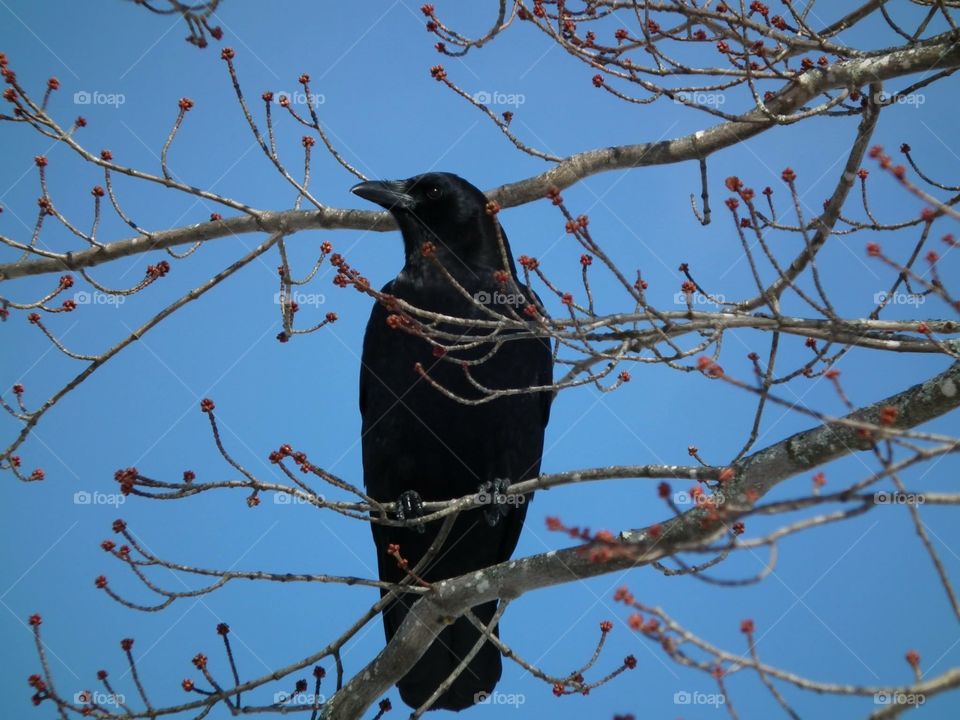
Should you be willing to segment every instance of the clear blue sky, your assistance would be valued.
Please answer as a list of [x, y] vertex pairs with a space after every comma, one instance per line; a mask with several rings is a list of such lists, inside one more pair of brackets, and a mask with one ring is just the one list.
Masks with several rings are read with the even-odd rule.
[[[118, 606], [92, 584], [102, 572], [125, 597], [149, 604], [156, 599], [98, 547], [119, 515], [152, 551], [167, 559], [209, 567], [375, 575], [374, 553], [366, 525], [270, 500], [249, 510], [240, 491], [168, 503], [129, 499], [121, 508], [74, 503], [75, 492], [114, 492], [113, 471], [132, 464], [149, 476], [175, 479], [189, 467], [203, 480], [234, 477], [213, 446], [198, 399], [215, 398], [226, 444], [238, 460], [265, 478], [275, 477], [266, 455], [284, 441], [308, 451], [313, 461], [353, 482], [361, 482], [357, 393], [358, 354], [370, 299], [333, 286], [325, 269], [305, 291], [319, 296], [299, 314], [304, 326], [331, 309], [341, 316], [335, 327], [279, 345], [275, 254], [270, 254], [158, 327], [53, 410], [21, 452], [28, 468], [43, 466], [48, 480], [25, 487], [8, 476], [0, 484], [4, 557], [0, 572], [0, 716], [50, 716], [30, 707], [26, 676], [38, 668], [25, 618], [40, 611], [53, 671], [64, 694], [95, 686], [98, 668], [124, 675], [119, 639], [133, 636], [141, 674], [156, 706], [184, 700], [180, 679], [197, 676], [189, 658], [203, 650], [217, 678], [227, 682], [215, 624], [230, 622], [243, 677], [257, 676], [316, 651], [375, 599], [375, 590], [342, 587], [240, 583], [149, 615]], [[296, 91], [299, 73], [311, 74], [323, 121], [343, 154], [371, 177], [404, 177], [431, 169], [455, 171], [484, 189], [541, 171], [545, 162], [519, 154], [481, 114], [430, 78], [428, 68], [439, 60], [416, 3], [224, 2], [217, 18], [225, 40], [202, 52], [184, 42], [186, 26], [124, 3], [0, 0], [0, 44], [23, 85], [38, 92], [51, 74], [62, 82], [51, 109], [65, 124], [81, 113], [90, 123], [78, 136], [93, 152], [109, 146], [118, 162], [159, 172], [158, 155], [183, 95], [196, 103], [169, 156], [176, 177], [266, 209], [290, 208], [294, 196], [253, 142], [238, 108], [218, 49], [233, 46], [241, 79], [254, 105], [263, 90]], [[760, 585], [727, 590], [642, 569], [528, 594], [510, 607], [501, 634], [523, 656], [560, 675], [589, 659], [603, 619], [618, 624], [597, 667], [601, 674], [634, 653], [639, 668], [585, 698], [553, 698], [549, 689], [509, 662], [498, 690], [525, 696], [515, 717], [601, 718], [632, 711], [640, 717], [720, 718], [724, 709], [674, 705], [676, 691], [715, 691], [708, 677], [681, 669], [628, 629], [611, 593], [621, 584], [719, 646], [743, 651], [740, 619], [755, 619], [764, 660], [815, 679], [867, 684], [908, 683], [904, 651], [918, 649], [931, 676], [960, 663], [960, 633], [903, 507], [887, 508], [783, 542], [776, 572]], [[753, 187], [775, 186], [778, 206], [787, 212], [779, 171], [792, 165], [807, 208], [815, 212], [833, 188], [858, 119], [819, 120], [773, 131], [713, 156], [710, 168], [715, 222], [702, 229], [689, 212], [689, 194], [700, 192], [694, 163], [595, 176], [564, 193], [571, 210], [590, 214], [593, 233], [625, 269], [642, 268], [654, 300], [668, 308], [682, 281], [676, 266], [687, 261], [702, 284], [729, 298], [744, 297], [753, 285], [723, 205], [722, 178], [736, 173]], [[623, 390], [605, 396], [590, 388], [563, 393], [554, 406], [543, 465], [545, 472], [626, 463], [686, 463], [690, 443], [718, 466], [737, 453], [754, 410], [743, 394], [699, 376], [643, 364]], [[529, 143], [561, 155], [597, 146], [672, 138], [714, 122], [670, 103], [627, 107], [590, 85], [591, 72], [525, 26], [462, 60], [443, 59], [450, 77], [469, 91], [522, 95], [513, 127]], [[103, 178], [26, 127], [0, 126], [0, 233], [28, 239], [39, 193], [32, 156], [47, 154], [50, 187], [59, 208], [84, 226], [90, 216], [89, 189]], [[95, 353], [258, 242], [248, 235], [209, 243], [152, 288], [118, 308], [96, 304], [47, 321], [73, 350]], [[642, 526], [666, 516], [652, 481], [636, 480], [558, 489], [535, 497], [517, 555], [567, 546], [566, 538], [545, 531], [544, 517], [617, 530]], [[949, 182], [958, 179], [957, 82], [951, 79], [926, 93], [924, 102], [885, 110], [874, 140], [892, 149], [907, 141], [931, 175]], [[18, 314], [0, 328], [4, 387], [23, 382], [30, 402], [44, 398], [78, 370]], [[555, 210], [543, 201], [502, 214], [515, 252], [535, 255], [560, 284], [575, 288], [579, 255]], [[891, 276], [865, 255], [866, 234], [831, 240], [820, 265], [839, 311], [864, 316]], [[870, 403], [946, 368], [946, 358], [852, 352], [840, 364], [847, 393], [858, 403]], [[325, 239], [379, 286], [399, 270], [402, 249], [396, 233], [304, 232], [289, 239], [295, 267], [305, 271]], [[163, 230], [230, 212], [202, 200], [119, 178], [116, 187], [128, 212], [140, 226]], [[355, 179], [317, 151], [312, 188], [331, 206], [362, 206], [348, 191]], [[947, 509], [925, 507], [924, 520], [950, 574], [960, 577], [959, 528]], [[873, 701], [824, 698], [779, 686], [805, 717], [865, 716]], [[776, 705], [753, 678], [734, 676], [728, 684], [741, 717], [772, 717]], [[874, 172], [874, 208], [884, 221], [913, 217], [921, 205]], [[493, 21], [490, 4], [436, 2], [443, 20], [475, 36]], [[764, 337], [743, 332], [727, 338], [722, 363], [729, 373], [749, 377], [748, 351], [764, 352]], [[948, 458], [905, 477], [916, 490], [953, 491], [960, 463]], [[826, 382], [805, 382], [782, 390], [785, 397], [830, 413], [843, 409]], [[384, 644], [376, 621], [350, 643], [343, 658], [349, 675], [361, 668]], [[114, 286], [134, 285], [156, 253], [94, 270], [94, 276]], [[808, 426], [808, 421], [774, 407], [761, 427], [761, 446]], [[851, 458], [826, 467], [829, 488], [860, 478], [873, 467], [867, 458]], [[281, 150], [296, 175], [302, 130], [277, 115]], [[56, 281], [49, 277], [10, 282], [3, 295], [32, 300]], [[766, 558], [747, 553], [714, 571], [725, 579], [755, 573]], [[947, 308], [931, 299], [924, 307], [893, 307], [889, 317], [951, 317]], [[939, 697], [915, 714], [920, 719], [956, 717], [957, 697]], [[913, 231], [879, 238], [891, 255], [904, 258], [917, 239]], [[810, 477], [797, 477], [772, 495], [784, 499], [809, 492]], [[606, 309], [626, 307], [614, 287], [600, 283], [597, 300]], [[79, 248], [52, 223], [43, 239], [55, 249]], [[784, 368], [802, 356], [802, 338], [785, 340]], [[479, 707], [468, 717], [512, 717], [513, 707]], [[896, 42], [875, 26], [859, 40], [874, 47]], [[78, 104], [84, 93], [123, 97], [122, 104]], [[161, 571], [155, 579], [171, 589], [198, 583]], [[112, 217], [102, 228], [103, 240], [128, 236]], [[957, 431], [956, 417], [930, 424], [931, 431]], [[796, 237], [777, 238], [784, 258], [797, 249]], [[829, 21], [854, 2], [829, 3]], [[954, 257], [940, 271], [948, 279], [957, 277]], [[10, 439], [17, 428], [5, 417], [0, 429]], [[773, 526], [748, 522], [748, 537]], [[723, 109], [734, 112], [744, 99], [732, 96]]]

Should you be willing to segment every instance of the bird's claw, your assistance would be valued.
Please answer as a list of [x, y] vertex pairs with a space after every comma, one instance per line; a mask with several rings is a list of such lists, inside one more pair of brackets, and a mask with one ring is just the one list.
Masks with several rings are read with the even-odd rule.
[[495, 527], [503, 516], [507, 515], [509, 508], [505, 491], [511, 484], [508, 479], [497, 478], [480, 484], [478, 491], [478, 499], [484, 504], [483, 513], [487, 523], [491, 527]]
[[[410, 490], [402, 493], [397, 500], [396, 515], [397, 519], [401, 521], [420, 517], [424, 515], [423, 501], [417, 492]], [[421, 523], [413, 526], [417, 532], [421, 533], [425, 532], [425, 525]]]

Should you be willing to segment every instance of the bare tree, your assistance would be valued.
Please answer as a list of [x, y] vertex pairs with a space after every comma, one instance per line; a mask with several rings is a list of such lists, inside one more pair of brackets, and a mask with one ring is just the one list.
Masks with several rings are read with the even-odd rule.
[[[226, 46], [220, 52], [243, 116], [263, 154], [293, 191], [293, 207], [275, 211], [182, 182], [168, 169], [167, 156], [195, 104], [183, 97], [163, 148], [159, 173], [123, 165], [110, 150], [94, 151], [83, 144], [84, 117], [64, 120], [55, 100], [61, 84], [53, 77], [39, 94], [21, 85], [11, 64], [0, 54], [7, 109], [0, 119], [70, 148], [78, 161], [102, 169], [103, 183], [91, 189], [92, 223], [66, 216], [46, 183], [48, 174], [65, 171], [36, 156], [40, 194], [34, 230], [23, 238], [0, 236], [10, 259], [0, 266], [0, 281], [31, 277], [32, 298], [1, 297], [3, 320], [29, 322], [80, 369], [49, 397], [34, 401], [20, 384], [0, 404], [21, 426], [0, 454], [0, 466], [22, 481], [41, 481], [46, 474], [18, 453], [33, 431], [57, 403], [139, 338], [259, 257], [272, 253], [278, 260], [282, 343], [337, 321], [335, 312], [313, 326], [298, 326], [294, 291], [315, 281], [326, 262], [335, 267], [335, 285], [353, 288], [391, 309], [390, 326], [434, 345], [437, 362], [458, 362], [469, 379], [472, 367], [458, 356], [483, 341], [493, 346], [531, 335], [550, 338], [562, 373], [553, 384], [524, 392], [558, 392], [587, 385], [613, 393], [632, 381], [628, 364], [655, 363], [735, 387], [756, 409], [741, 446], [730, 447], [723, 462], [706, 463], [695, 446], [676, 464], [573, 469], [514, 484], [510, 494], [618, 478], [656, 480], [664, 521], [614, 534], [571, 527], [568, 519], [550, 518], [549, 527], [576, 540], [570, 549], [526, 557], [432, 586], [419, 582], [417, 567], [409, 567], [409, 581], [389, 590], [423, 596], [396, 636], [367, 667], [345, 669], [340, 649], [379, 613], [391, 595], [365, 610], [350, 627], [307, 658], [259, 677], [247, 677], [233, 660], [228, 626], [220, 625], [228, 671], [215, 677], [204, 654], [194, 657], [195, 679], [182, 681], [188, 699], [173, 708], [152, 705], [137, 674], [129, 639], [123, 642], [140, 701], [113, 709], [58, 694], [40, 636], [41, 618], [31, 617], [42, 669], [30, 678], [36, 703], [55, 707], [59, 717], [140, 718], [182, 713], [202, 718], [221, 703], [233, 713], [292, 711], [287, 702], [262, 702], [266, 687], [306, 692], [310, 668], [317, 698], [325, 673], [317, 664], [331, 658], [337, 670], [327, 702], [296, 706], [324, 718], [361, 718], [424, 652], [443, 623], [487, 599], [510, 600], [547, 586], [640, 566], [723, 585], [761, 582], [774, 567], [779, 540], [903, 501], [958, 621], [960, 603], [937, 550], [925, 532], [920, 505], [957, 505], [960, 495], [908, 486], [904, 471], [958, 451], [958, 438], [918, 428], [960, 406], [959, 302], [938, 268], [957, 245], [952, 234], [960, 186], [929, 176], [905, 144], [902, 165], [872, 136], [884, 109], [934, 91], [960, 67], [957, 3], [951, 0], [867, 1], [840, 17], [832, 6], [785, 1], [780, 16], [761, 2], [500, 1], [488, 31], [474, 39], [449, 26], [431, 4], [421, 10], [441, 56], [494, 50], [504, 33], [537, 33], [573, 58], [571, 72], [631, 106], [671, 101], [679, 112], [701, 113], [705, 124], [696, 132], [660, 141], [598, 148], [559, 158], [514, 128], [512, 112], [496, 113], [439, 64], [429, 70], [440, 85], [472, 104], [521, 152], [542, 160], [548, 169], [489, 189], [490, 213], [532, 202], [549, 202], [581, 253], [580, 287], [562, 287], [534, 257], [519, 257], [525, 280], [547, 300], [469, 323], [470, 343], [461, 340], [465, 321], [411, 306], [372, 287], [359, 269], [325, 242], [313, 267], [292, 268], [286, 239], [309, 228], [395, 230], [387, 214], [331, 207], [311, 185], [311, 160], [319, 142], [348, 175], [366, 179], [336, 148], [314, 106], [301, 110], [269, 93], [253, 99], [243, 90], [241, 54]], [[740, 243], [754, 282], [732, 300], [702, 285], [687, 264], [682, 264], [681, 309], [654, 306], [641, 271], [614, 263], [584, 215], [563, 200], [563, 190], [596, 173], [674, 163], [697, 163], [701, 185], [690, 206], [704, 227], [715, 221], [710, 194], [722, 192], [724, 231]], [[753, 671], [790, 718], [799, 716], [780, 691], [785, 685], [831, 696], [898, 697], [871, 717], [894, 717], [925, 699], [960, 687], [960, 668], [926, 678], [917, 653], [906, 654], [915, 682], [867, 686], [808, 678], [764, 661], [756, 651], [753, 620], [743, 620], [744, 649], [722, 650], [683, 626], [665, 609], [638, 602], [626, 587], [616, 592], [631, 625], [676, 662], [712, 676], [731, 716], [737, 716], [724, 679], [732, 673]], [[414, 524], [445, 519], [482, 502], [474, 495], [426, 505], [430, 515], [414, 520], [393, 520], [393, 504], [376, 503], [358, 486], [308, 459], [305, 449], [283, 445], [269, 454], [278, 475], [267, 479], [237, 463], [220, 434], [213, 401], [203, 400], [214, 444], [236, 475], [229, 481], [198, 482], [192, 473], [164, 480], [132, 467], [116, 473], [121, 493], [164, 501], [227, 489], [243, 489], [251, 507], [266, 493], [285, 494], [360, 522]], [[203, 244], [244, 234], [260, 235], [263, 240], [115, 344], [95, 354], [76, 353], [59, 335], [57, 315], [82, 310], [67, 291], [78, 286], [113, 297], [145, 293]], [[821, 212], [812, 215], [801, 200], [803, 179], [787, 166], [780, 187], [753, 188], [750, 180], [725, 173], [722, 185], [707, 173], [716, 151], [817, 118], [849, 134], [849, 151]], [[155, 556], [119, 520], [104, 548], [158, 597], [154, 605], [133, 604], [101, 577], [96, 585], [126, 607], [156, 612], [183, 598], [212, 592], [235, 580], [384, 586], [377, 579], [200, 567]], [[856, 234], [886, 233], [894, 243], [865, 242], [866, 258], [887, 273], [889, 286], [866, 317], [844, 315], [818, 265], [822, 248]], [[854, 348], [880, 353], [943, 355], [945, 368], [934, 377], [918, 377], [884, 400], [863, 407], [847, 396], [836, 363]], [[137, 225], [126, 212], [113, 180], [122, 174], [143, 185], [203, 199], [222, 208], [205, 223], [156, 232]], [[561, 694], [586, 693], [637, 665], [633, 656], [598, 670], [610, 624], [603, 623], [597, 647], [583, 667], [569, 674], [536, 666], [487, 632], [504, 654]], [[871, 204], [871, 174], [888, 174], [925, 206], [920, 215], [880, 221]], [[843, 416], [807, 410], [791, 402], [782, 388], [820, 378], [831, 382], [848, 410]], [[223, 34], [207, 22], [220, 3], [135, 2], [154, 12], [182, 14], [198, 47]], [[762, 334], [764, 351], [750, 353], [754, 377], [734, 377], [720, 367], [724, 338], [746, 331]], [[130, 288], [111, 288], [95, 278], [94, 269], [123, 257], [164, 252]], [[763, 414], [776, 405], [808, 416], [809, 429], [758, 449]], [[710, 569], [741, 550], [770, 552], [769, 566], [757, 576], [729, 582], [712, 577]], [[863, 453], [874, 469], [827, 491], [821, 466], [850, 453]], [[883, 317], [898, 292], [929, 297], [932, 315], [899, 320]], [[153, 576], [157, 567], [191, 574], [209, 583], [196, 591], [169, 589]], [[295, 163], [279, 156], [277, 136], [301, 130], [303, 154]], [[40, 238], [54, 226], [76, 237], [76, 250], [49, 251]], [[97, 227], [109, 211], [134, 230], [130, 237], [103, 238]], [[779, 518], [778, 529], [754, 538], [743, 535], [748, 518]], [[864, 27], [885, 33], [881, 50], [847, 44]], [[592, 291], [601, 286], [620, 292], [620, 307], [601, 311]], [[765, 501], [770, 490], [793, 478], [794, 500]], [[679, 505], [670, 482], [694, 483], [689, 508]], [[476, 384], [482, 399], [455, 398], [464, 403], [493, 402], [506, 393]], [[786, 343], [805, 344], [807, 360], [783, 362]], [[437, 392], [456, 397], [418, 366]], [[309, 94], [310, 76], [298, 80]]]

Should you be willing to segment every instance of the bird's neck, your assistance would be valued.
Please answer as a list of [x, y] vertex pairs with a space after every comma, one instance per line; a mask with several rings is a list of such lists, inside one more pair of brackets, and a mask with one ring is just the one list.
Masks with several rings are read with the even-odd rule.
[[489, 262], [471, 257], [463, 258], [460, 253], [456, 253], [446, 248], [435, 247], [427, 257], [418, 249], [408, 254], [401, 276], [417, 284], [432, 285], [448, 285], [451, 277], [463, 286], [472, 287], [476, 285], [479, 278], [490, 276], [492, 272], [500, 268], [502, 263]]
[[[445, 270], [455, 277], [487, 275], [498, 270], [507, 269], [511, 274], [516, 275], [514, 261], [506, 236], [498, 225], [491, 226], [489, 219], [484, 218], [478, 225], [459, 228], [454, 232], [437, 235], [418, 225], [402, 228], [405, 256], [404, 273], [409, 276], [440, 277], [446, 275]], [[498, 230], [502, 239], [502, 249], [497, 237]]]

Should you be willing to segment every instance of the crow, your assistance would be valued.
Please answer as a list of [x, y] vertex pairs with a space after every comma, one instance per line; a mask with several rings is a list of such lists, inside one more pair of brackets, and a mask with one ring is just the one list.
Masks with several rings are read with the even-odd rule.
[[[486, 403], [464, 404], [438, 390], [421, 373], [460, 398], [478, 400], [485, 396], [470, 380], [487, 389], [503, 390], [550, 386], [554, 362], [549, 341], [526, 333], [501, 335], [498, 343], [476, 339], [490, 331], [457, 322], [437, 326], [474, 344], [474, 348], [443, 350], [398, 321], [399, 312], [389, 299], [395, 297], [423, 310], [458, 318], [491, 320], [481, 305], [501, 315], [529, 320], [527, 306], [542, 307], [538, 297], [519, 279], [507, 239], [483, 192], [455, 174], [431, 172], [405, 180], [362, 182], [352, 192], [387, 209], [398, 222], [404, 245], [405, 263], [400, 273], [381, 290], [387, 298], [374, 306], [366, 328], [361, 361], [359, 403], [362, 419], [362, 459], [365, 485], [370, 496], [380, 502], [397, 502], [399, 520], [423, 515], [422, 502], [446, 500], [480, 492], [491, 503], [459, 514], [446, 541], [420, 576], [429, 583], [452, 578], [508, 560], [515, 549], [531, 495], [515, 497], [502, 494], [507, 485], [538, 476], [552, 397], [549, 391], [501, 395]], [[403, 702], [416, 709], [426, 702], [482, 637], [466, 616], [445, 627], [397, 685]], [[397, 584], [406, 576], [387, 547], [395, 543], [412, 568], [426, 553], [443, 523], [439, 521], [404, 527], [371, 523], [381, 580]], [[431, 708], [460, 711], [491, 694], [502, 673], [500, 651], [488, 640]], [[402, 593], [382, 611], [387, 642], [393, 637], [418, 596]], [[488, 625], [498, 608], [496, 600], [473, 607], [474, 614]], [[465, 373], [461, 360], [481, 360]]]

